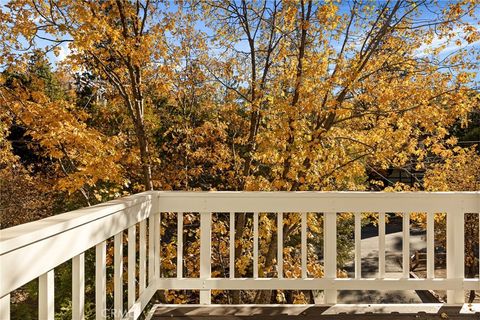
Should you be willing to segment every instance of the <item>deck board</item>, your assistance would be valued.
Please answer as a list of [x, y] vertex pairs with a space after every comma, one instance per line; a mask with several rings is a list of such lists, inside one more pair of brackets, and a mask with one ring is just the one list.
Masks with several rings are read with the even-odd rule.
[[[211, 319], [218, 320], [249, 319], [273, 319], [277, 320], [288, 319], [303, 319], [307, 320], [314, 319], [362, 320], [373, 319], [404, 320], [410, 319], [423, 320], [437, 319], [472, 320], [480, 320], [480, 312], [474, 313], [464, 313], [469, 310], [464, 306], [444, 306], [440, 304], [426, 304], [396, 305], [391, 304], [387, 305], [338, 305], [330, 306], [308, 305], [273, 305], [269, 306], [249, 305], [217, 305], [211, 306], [189, 305], [154, 305], [151, 312], [151, 320], [174, 319], [196, 319], [200, 320]], [[476, 306], [475, 310], [480, 311], [480, 306]]]

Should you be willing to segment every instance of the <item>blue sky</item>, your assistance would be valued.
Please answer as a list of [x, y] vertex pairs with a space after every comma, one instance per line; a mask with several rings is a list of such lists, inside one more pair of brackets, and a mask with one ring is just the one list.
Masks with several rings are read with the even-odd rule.
[[[60, 46], [59, 56], [55, 56], [51, 51], [46, 55], [52, 63], [55, 64], [59, 61], [61, 61], [67, 57], [70, 51], [67, 44], [65, 43]], [[480, 49], [480, 41], [468, 45], [464, 43], [459, 47], [453, 42], [440, 53], [439, 59], [462, 47]], [[340, 13], [345, 13], [349, 12], [352, 3], [349, 1], [341, 1], [339, 8]], [[429, 20], [431, 20], [435, 18], [434, 14], [427, 10], [423, 10], [419, 18]], [[441, 45], [447, 40], [437, 38], [432, 41], [431, 44], [423, 46], [422, 49], [429, 47], [433, 47]], [[41, 48], [46, 46], [48, 42], [44, 40], [38, 39], [35, 44]], [[210, 33], [203, 23], [199, 22], [196, 26], [201, 30]], [[440, 6], [446, 6], [453, 1], [444, 1], [440, 0], [439, 2]], [[0, 7], [3, 7], [8, 1], [6, 0], [0, 0]], [[239, 43], [238, 48], [246, 47], [247, 44]], [[480, 17], [480, 8], [477, 8], [476, 16]], [[170, 10], [175, 10], [175, 5], [172, 5]], [[477, 30], [480, 30], [478, 24], [476, 24]], [[419, 52], [419, 56], [423, 54]], [[466, 21], [471, 20], [471, 17]], [[380, 4], [380, 1], [376, 2]]]

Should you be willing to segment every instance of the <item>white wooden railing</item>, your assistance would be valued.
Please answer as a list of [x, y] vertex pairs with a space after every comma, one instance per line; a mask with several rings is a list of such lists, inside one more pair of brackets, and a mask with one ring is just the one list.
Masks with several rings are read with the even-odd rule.
[[[106, 319], [106, 243], [109, 238], [114, 237], [114, 319], [137, 319], [156, 291], [166, 289], [181, 289], [200, 290], [200, 304], [210, 304], [210, 290], [281, 289], [325, 290], [325, 303], [335, 304], [338, 290], [447, 290], [447, 304], [464, 303], [464, 290], [480, 290], [479, 278], [467, 279], [464, 275], [464, 213], [480, 213], [480, 192], [417, 193], [345, 192], [172, 192], [150, 191], [7, 229], [1, 231], [0, 254], [0, 319], [10, 319], [10, 293], [31, 280], [39, 278], [39, 319], [54, 320], [54, 268], [72, 259], [72, 319], [84, 319], [84, 293], [85, 289], [84, 256], [88, 249], [95, 247], [96, 254], [95, 293], [96, 319]], [[301, 278], [283, 278], [283, 228], [278, 228], [277, 278], [258, 278], [258, 252], [259, 216], [260, 212], [276, 212], [278, 226], [283, 225], [283, 212], [301, 212]], [[160, 278], [160, 212], [176, 212], [178, 219], [178, 234], [183, 234], [183, 212], [200, 212], [200, 278], [187, 278], [183, 277], [183, 237], [177, 237], [177, 278]], [[211, 278], [211, 219], [214, 212], [230, 212], [230, 278]], [[336, 227], [336, 215], [340, 212], [355, 212], [355, 278], [337, 278]], [[239, 212], [253, 212], [253, 278], [235, 278], [234, 261], [235, 215]], [[379, 272], [377, 278], [361, 278], [361, 212], [379, 212]], [[411, 212], [425, 212], [427, 216], [427, 277], [423, 279], [409, 279], [409, 233]], [[402, 255], [403, 278], [390, 279], [385, 277], [385, 216], [387, 212], [403, 213], [403, 242]], [[324, 278], [309, 278], [307, 272], [307, 216], [309, 212], [324, 213]], [[447, 213], [447, 278], [434, 278], [434, 213]], [[123, 282], [123, 233], [128, 231], [127, 277], [127, 309], [123, 308], [124, 293]]]

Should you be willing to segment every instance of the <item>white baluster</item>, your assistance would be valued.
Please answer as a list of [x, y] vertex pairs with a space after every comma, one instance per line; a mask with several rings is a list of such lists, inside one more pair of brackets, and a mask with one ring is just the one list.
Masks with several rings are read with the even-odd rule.
[[44, 274], [39, 277], [39, 299], [38, 303], [39, 311], [39, 319], [54, 320], [54, 270], [50, 270]]
[[183, 278], [183, 218], [183, 212], [178, 212], [177, 221], [177, 278]]
[[278, 212], [277, 215], [277, 273], [278, 271], [277, 277], [279, 278], [283, 278], [283, 212]]
[[146, 228], [147, 228], [146, 224], [146, 220], [142, 220], [140, 223], [139, 228], [139, 241], [140, 239], [139, 248], [139, 256], [140, 254], [139, 261], [139, 294], [142, 294], [146, 287], [146, 270], [147, 272], [146, 265]]
[[154, 251], [154, 274], [156, 279], [160, 278], [161, 266], [161, 258], [160, 260], [161, 252], [161, 244], [160, 240], [161, 230], [160, 231], [161, 223], [161, 214], [159, 213], [155, 213], [154, 216], [154, 247], [153, 245]]
[[234, 212], [230, 212], [229, 214], [230, 218], [230, 238], [229, 245], [230, 249], [229, 260], [229, 273], [230, 279], [236, 278], [235, 277], [235, 216]]
[[405, 212], [402, 219], [403, 223], [402, 229], [403, 238], [402, 251], [403, 253], [402, 258], [403, 278], [409, 278], [410, 276], [410, 214], [406, 212]]
[[154, 279], [154, 273], [155, 267], [154, 265], [155, 261], [154, 256], [155, 258], [155, 251], [154, 238], [155, 230], [153, 213], [148, 219], [148, 284], [149, 286], [153, 283]]
[[127, 304], [129, 310], [135, 302], [136, 298], [136, 226], [135, 225], [128, 227], [128, 266], [127, 275], [128, 287]]
[[355, 278], [359, 280], [362, 276], [361, 275], [361, 267], [362, 267], [361, 263], [362, 259], [361, 254], [361, 221], [362, 217], [361, 213], [357, 212], [355, 212], [355, 220], [354, 224], [355, 232], [354, 230], [355, 244]]
[[301, 215], [301, 263], [302, 273], [301, 277], [303, 278], [307, 278], [308, 277], [307, 266], [307, 253], [308, 255], [307, 248], [307, 212], [302, 212]]
[[105, 320], [107, 315], [106, 312], [107, 309], [106, 304], [106, 240], [96, 245], [96, 254], [95, 277], [95, 300], [96, 320]]
[[385, 213], [380, 211], [379, 216], [378, 228], [379, 238], [379, 253], [378, 251], [379, 259], [379, 278], [384, 278], [385, 276]]
[[259, 229], [259, 214], [258, 212], [254, 212], [254, 216], [253, 229], [254, 230], [253, 235], [254, 244], [253, 249], [253, 276], [254, 278], [258, 278], [258, 253]]
[[[336, 279], [337, 263], [337, 248], [336, 239], [337, 235], [336, 226], [336, 212], [327, 212], [324, 216], [324, 259], [325, 277], [331, 279]], [[329, 304], [333, 304], [337, 303], [337, 290], [331, 289], [333, 290], [325, 290], [325, 303]]]
[[72, 260], [72, 320], [85, 320], [84, 303], [85, 283], [84, 264], [84, 253], [75, 256]]
[[[200, 278], [204, 279], [209, 279], [211, 276], [211, 212], [201, 212], [200, 215]], [[211, 294], [210, 290], [206, 289], [204, 290], [200, 290], [200, 304], [211, 304]]]
[[114, 236], [114, 320], [122, 319], [123, 315], [123, 232], [120, 232]]
[[426, 235], [427, 249], [427, 264], [426, 262], [427, 268], [427, 277], [428, 279], [432, 279], [436, 276], [434, 275], [435, 257], [434, 234], [434, 213], [432, 212], [427, 212], [427, 228]]
[[0, 319], [10, 320], [10, 294], [8, 294], [6, 295], [0, 299]]

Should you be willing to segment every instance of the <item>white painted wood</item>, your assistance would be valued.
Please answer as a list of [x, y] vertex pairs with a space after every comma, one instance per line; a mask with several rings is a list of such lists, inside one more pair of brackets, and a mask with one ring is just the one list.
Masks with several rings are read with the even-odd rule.
[[360, 212], [355, 212], [354, 216], [355, 222], [354, 221], [355, 227], [354, 225], [355, 232], [354, 230], [355, 244], [355, 277], [356, 279], [360, 279], [362, 277], [361, 274], [362, 261], [361, 252], [361, 222], [362, 216]]
[[[196, 211], [206, 208], [221, 212], [236, 211], [264, 211], [268, 212], [281, 211], [304, 212], [329, 211], [370, 211], [407, 212], [411, 211], [454, 212], [458, 210], [465, 212], [479, 212], [479, 200], [480, 192], [401, 193], [349, 192], [295, 192], [291, 193], [255, 192], [162, 192], [152, 191], [52, 217], [23, 225], [3, 230], [0, 234], [0, 265], [4, 266], [2, 271], [10, 277], [0, 280], [0, 296], [4, 296], [13, 290], [45, 273], [89, 248], [149, 216], [152, 208], [156, 210], [163, 209], [170, 212], [183, 211], [191, 207]], [[37, 259], [35, 268], [31, 268], [31, 262], [23, 258], [39, 252], [43, 254]], [[76, 241], [81, 237], [85, 241]], [[58, 244], [69, 244], [62, 247]]]
[[[92, 221], [77, 225], [77, 219], [73, 220], [71, 227], [63, 217], [58, 219], [64, 227], [63, 231], [50, 235], [50, 230], [48, 226], [45, 236], [36, 232], [37, 238], [31, 242], [0, 255], [0, 264], [2, 268], [2, 273], [9, 277], [2, 277], [0, 283], [0, 296], [4, 295], [45, 273], [63, 263], [93, 247], [97, 244], [113, 236], [117, 233], [140, 221], [149, 215], [151, 209], [149, 203], [136, 203], [134, 206], [97, 218], [89, 210]], [[34, 269], [30, 260], [24, 258], [28, 256], [36, 256]], [[40, 230], [44, 224], [44, 220], [34, 222]], [[0, 232], [1, 237], [5, 233], [9, 233], [8, 228]], [[107, 207], [109, 203], [100, 205]], [[98, 209], [103, 212], [103, 206]], [[83, 222], [85, 220], [78, 218]]]
[[[463, 279], [464, 252], [463, 225], [463, 212], [480, 212], [480, 192], [422, 193], [305, 192], [280, 193], [256, 192], [161, 192], [152, 191], [15, 227], [0, 231], [0, 263], [2, 270], [0, 281], [0, 293], [2, 308], [0, 315], [4, 318], [6, 301], [9, 293], [24, 284], [48, 272], [69, 259], [74, 260], [73, 285], [73, 302], [78, 319], [80, 306], [83, 302], [83, 281], [83, 253], [90, 248], [142, 221], [161, 211], [176, 212], [263, 212], [363, 212], [447, 212], [448, 265], [447, 280], [441, 283], [432, 278], [425, 282], [409, 282], [410, 279], [368, 282], [348, 282], [333, 280], [328, 276], [320, 282], [315, 282], [313, 289], [335, 290], [353, 288], [383, 290], [394, 287], [398, 289], [447, 289], [450, 303], [462, 300], [460, 291], [480, 288], [480, 279]], [[222, 284], [207, 278], [194, 280], [203, 281], [199, 289], [206, 290], [216, 288], [209, 285], [248, 289], [267, 287], [287, 289], [289, 285], [301, 288], [313, 286], [309, 279], [295, 279], [302, 283], [276, 282], [290, 279], [275, 279], [268, 283], [222, 279], [230, 282]], [[149, 243], [149, 287], [145, 286], [145, 293], [156, 289], [160, 269], [160, 220], [151, 224]], [[183, 282], [172, 284], [171, 289], [186, 284], [193, 285], [197, 282], [185, 282], [181, 279], [176, 279]], [[24, 256], [38, 256], [34, 266]], [[402, 253], [407, 264], [409, 252], [404, 246]], [[427, 246], [433, 248], [433, 241], [427, 236]], [[433, 277], [433, 266], [429, 265], [429, 275]], [[235, 250], [233, 240], [229, 251]], [[329, 263], [330, 258], [327, 254], [325, 264]], [[140, 305], [137, 300], [131, 309]], [[327, 227], [325, 234], [333, 232]], [[356, 271], [358, 281], [360, 266]], [[234, 228], [229, 235], [234, 237]], [[305, 259], [302, 252], [302, 267]], [[234, 271], [234, 262], [229, 269]], [[329, 274], [337, 268], [330, 268]], [[356, 256], [360, 254], [356, 246]], [[403, 272], [408, 272], [408, 265]], [[232, 253], [231, 261], [235, 261]], [[359, 265], [357, 257], [355, 263]], [[336, 240], [336, 235], [331, 238]]]
[[84, 320], [85, 318], [84, 302], [85, 286], [84, 253], [76, 256], [72, 259], [72, 320]]
[[307, 224], [307, 214], [308, 213], [305, 212], [301, 213], [301, 263], [302, 273], [301, 277], [303, 278], [307, 278], [308, 277], [307, 266], [307, 259], [308, 255], [307, 248], [307, 231], [308, 233]]
[[136, 227], [135, 225], [128, 228], [128, 258], [127, 269], [128, 267], [127, 274], [128, 288], [127, 295], [127, 309], [133, 306], [136, 299]]
[[[415, 315], [411, 318], [418, 319], [434, 317], [433, 318], [437, 317], [441, 318], [443, 304], [439, 303], [421, 303], [417, 304], [409, 303], [400, 303], [360, 304], [353, 303], [355, 304], [338, 304], [331, 306], [321, 314], [327, 318], [332, 317], [330, 318], [336, 319], [335, 315], [339, 315], [339, 317], [345, 317], [342, 315], [348, 315], [347, 318], [356, 319], [360, 318], [369, 319], [374, 319], [378, 317], [380, 319], [391, 319], [395, 320], [407, 317], [405, 314]], [[426, 315], [416, 315], [423, 313]], [[365, 314], [371, 314], [369, 316]]]
[[158, 279], [157, 285], [159, 290], [167, 289], [184, 290], [214, 289], [223, 290], [264, 290], [281, 288], [285, 290], [377, 290], [433, 290], [458, 289], [471, 290], [478, 289], [479, 282], [478, 279], [463, 279], [459, 281], [456, 279], [444, 279], [438, 278], [434, 279], [394, 278], [364, 278], [360, 279], [348, 278], [338, 278], [334, 279], [324, 278], [285, 278], [281, 279], [275, 278], [237, 278], [233, 279], [217, 278], [202, 279], [196, 278], [183, 279], [171, 278]]
[[404, 212], [402, 218], [402, 263], [403, 277], [405, 278], [409, 278], [410, 274], [410, 213], [406, 212]]
[[278, 212], [277, 215], [277, 277], [279, 278], [283, 278], [283, 262], [284, 264], [283, 257], [283, 212]]
[[253, 239], [254, 243], [253, 248], [253, 278], [258, 278], [258, 267], [259, 251], [258, 245], [259, 237], [259, 213], [254, 211], [253, 216], [254, 214], [253, 229]]
[[54, 320], [54, 269], [44, 274], [39, 277], [39, 294], [38, 309], [39, 319]]
[[[135, 302], [133, 306], [127, 311], [123, 319], [124, 320], [130, 320], [134, 319], [135, 320], [139, 318], [142, 313], [142, 312], [149, 303], [155, 293], [157, 292], [156, 285], [150, 285], [141, 293], [139, 297]], [[145, 319], [149, 319], [148, 317]]]
[[96, 245], [95, 274], [95, 304], [96, 320], [105, 320], [106, 318], [107, 307], [106, 304], [106, 241], [102, 241], [102, 242]]
[[[48, 236], [63, 231], [68, 228], [91, 221], [92, 217], [96, 219], [125, 209], [129, 207], [147, 202], [158, 201], [158, 197], [162, 198], [160, 209], [165, 208], [171, 211], [177, 200], [190, 199], [186, 202], [209, 199], [207, 205], [215, 203], [221, 204], [226, 200], [235, 200], [230, 206], [235, 206], [239, 201], [252, 200], [254, 205], [263, 206], [268, 204], [258, 205], [259, 201], [271, 200], [272, 202], [283, 201], [294, 202], [288, 207], [292, 209], [296, 202], [306, 202], [313, 206], [313, 201], [317, 202], [314, 208], [325, 208], [326, 204], [317, 201], [331, 198], [332, 202], [328, 206], [336, 205], [339, 201], [357, 203], [362, 206], [373, 200], [379, 200], [380, 204], [374, 207], [383, 206], [392, 200], [396, 202], [395, 206], [409, 207], [416, 210], [420, 207], [434, 206], [444, 210], [444, 204], [454, 201], [460, 204], [464, 211], [475, 212], [479, 211], [478, 199], [480, 192], [400, 192], [396, 193], [382, 192], [217, 192], [210, 192], [158, 191], [148, 191], [94, 206], [47, 218], [42, 220], [42, 225], [48, 228], [38, 228], [38, 221], [25, 224], [2, 230], [0, 237], [2, 241], [0, 253], [4, 253], [15, 247], [27, 244], [38, 239], [37, 235]], [[412, 205], [405, 204], [405, 200], [413, 200]], [[190, 205], [184, 203], [186, 207]]]
[[[455, 211], [455, 214], [451, 214], [451, 212], [447, 212], [447, 230], [446, 234], [447, 238], [447, 253], [446, 251], [447, 259], [446, 263], [447, 273], [447, 279], [451, 279], [458, 282], [464, 279], [464, 264], [465, 260], [464, 251], [465, 250], [464, 243], [464, 213], [460, 211]], [[447, 290], [447, 303], [464, 303], [464, 290]]]
[[114, 320], [122, 319], [123, 315], [123, 231], [114, 236]]
[[386, 192], [254, 192], [201, 192], [159, 191], [159, 210], [169, 212], [197, 212], [201, 211], [208, 212], [321, 212], [421, 212], [430, 211], [443, 212], [460, 207], [466, 212], [478, 212], [480, 205], [478, 199], [480, 192], [400, 192], [396, 193]]
[[[201, 309], [195, 309], [201, 305], [195, 304], [157, 304], [152, 306], [151, 315], [157, 312], [165, 317], [172, 309], [181, 310], [186, 313], [193, 309], [196, 310], [195, 315], [199, 318], [203, 316], [227, 314], [232, 318], [243, 318], [242, 316], [247, 315], [251, 318], [262, 319], [267, 319], [275, 317], [274, 315], [281, 313], [283, 317], [291, 319], [305, 318], [301, 316], [306, 312], [312, 314], [310, 308], [319, 306], [314, 304], [239, 304], [203, 306]], [[349, 304], [342, 304], [338, 304], [325, 306], [324, 310], [321, 311], [321, 317], [335, 319], [344, 317], [354, 319], [367, 319], [371, 318], [388, 319], [403, 318], [408, 317], [412, 314], [424, 313], [426, 316], [416, 316], [419, 318], [435, 318], [444, 312], [441, 309], [445, 306], [441, 303], [426, 303], [416, 304], [412, 303], [398, 304], [359, 304], [355, 303]], [[478, 309], [480, 305], [474, 305], [464, 304], [458, 313], [463, 314], [473, 314], [472, 310]], [[320, 317], [315, 318], [313, 315], [311, 319], [320, 319]]]
[[378, 230], [379, 238], [379, 249], [378, 253], [379, 257], [379, 278], [384, 278], [385, 276], [385, 212], [380, 212], [379, 215]]
[[[0, 235], [0, 255], [38, 241], [40, 239], [47, 238], [66, 231], [105, 217], [116, 215], [116, 221], [128, 226], [134, 224], [133, 220], [127, 219], [118, 219], [118, 215], [125, 215], [127, 209], [134, 207], [138, 211], [138, 215], [142, 215], [142, 212], [149, 212], [152, 206], [158, 205], [157, 203], [159, 195], [158, 191], [148, 191], [110, 201], [93, 206], [80, 209], [57, 215], [36, 221], [19, 225], [11, 228], [3, 229]], [[109, 225], [110, 229], [115, 226]], [[67, 259], [73, 258], [76, 254]], [[96, 230], [100, 232], [106, 230]]]
[[154, 246], [153, 244], [154, 252], [154, 277], [156, 278], [160, 278], [161, 270], [161, 247], [160, 238], [161, 232], [160, 228], [161, 226], [160, 213], [154, 213]]
[[426, 238], [427, 260], [426, 264], [427, 274], [427, 278], [431, 279], [435, 277], [434, 270], [435, 263], [435, 259], [434, 254], [435, 256], [434, 239], [434, 213], [432, 212], [427, 212], [427, 223]]
[[[325, 279], [335, 279], [337, 276], [337, 245], [336, 241], [337, 235], [336, 227], [337, 219], [336, 212], [325, 212], [324, 215], [324, 259]], [[325, 303], [333, 303], [333, 304], [337, 302], [337, 290], [327, 289], [325, 291]]]
[[[174, 309], [188, 314], [190, 310], [196, 310], [195, 314], [197, 317], [226, 314], [233, 318], [243, 318], [242, 316], [247, 315], [251, 318], [258, 319], [266, 319], [276, 317], [271, 315], [281, 314], [283, 317], [291, 319], [300, 318], [306, 313], [312, 313], [311, 307], [319, 307], [315, 304], [239, 304], [203, 306], [196, 304], [154, 304], [150, 312], [151, 317], [146, 319], [150, 320], [156, 312], [164, 317], [170, 313]], [[417, 304], [413, 303], [397, 304], [381, 303], [383, 304], [363, 304], [359, 303], [343, 304], [339, 303], [334, 305], [326, 305], [323, 311], [318, 310], [316, 313], [321, 313], [322, 317], [334, 319], [340, 318], [365, 319], [374, 318], [372, 319], [405, 318], [412, 314], [422, 313], [426, 316], [416, 316], [420, 318], [435, 318], [443, 313], [444, 304], [440, 303], [425, 303]], [[460, 315], [467, 314], [474, 314], [479, 309], [480, 305], [464, 304], [459, 311]], [[201, 310], [196, 308], [201, 306]], [[316, 318], [312, 316], [312, 320], [320, 317]]]
[[230, 279], [236, 278], [235, 277], [235, 216], [234, 212], [230, 212], [229, 214], [230, 220], [229, 228], [231, 229], [229, 231], [230, 235], [229, 246], [230, 250], [229, 257], [229, 275]]
[[184, 217], [183, 216], [183, 212], [179, 212], [177, 215], [177, 278], [183, 278], [183, 221]]
[[155, 232], [154, 219], [153, 215], [148, 218], [148, 283], [149, 287], [154, 281], [155, 277], [154, 278], [155, 264], [154, 266], [155, 260], [154, 258], [155, 256], [154, 236]]
[[10, 320], [10, 294], [7, 294], [0, 299], [0, 319]]
[[146, 253], [146, 239], [147, 229], [146, 220], [142, 220], [139, 225], [139, 295], [145, 290], [146, 286], [146, 279], [147, 267], [146, 260], [147, 262]]
[[[211, 212], [201, 212], [200, 215], [200, 273], [200, 279], [207, 279], [211, 277]], [[210, 290], [206, 290], [202, 289], [200, 292], [200, 304], [211, 304], [211, 294]]]

